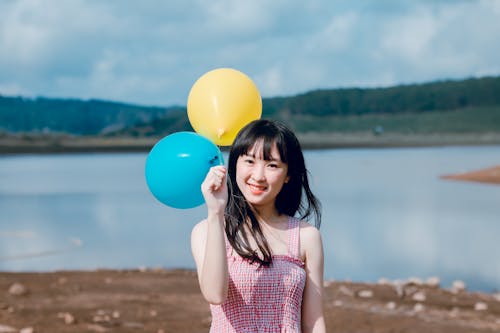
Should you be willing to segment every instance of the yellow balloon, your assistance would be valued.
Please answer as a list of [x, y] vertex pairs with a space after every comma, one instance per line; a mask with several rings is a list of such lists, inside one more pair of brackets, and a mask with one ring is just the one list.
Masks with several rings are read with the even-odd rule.
[[206, 137], [217, 145], [226, 146], [231, 145], [240, 129], [250, 122], [260, 118], [262, 113], [262, 100], [259, 92], [253, 81], [243, 73], [234, 69], [228, 68], [219, 68], [206, 73], [197, 80], [192, 87], [188, 96], [187, 111], [189, 120], [194, 130], [199, 134]]

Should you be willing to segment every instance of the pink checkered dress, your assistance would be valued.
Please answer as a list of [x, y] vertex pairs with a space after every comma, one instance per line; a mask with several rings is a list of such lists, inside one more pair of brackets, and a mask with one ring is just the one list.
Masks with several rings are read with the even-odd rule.
[[299, 240], [300, 220], [289, 216], [288, 223], [288, 255], [274, 255], [272, 265], [268, 267], [261, 267], [256, 263], [252, 264], [236, 254], [232, 255], [232, 247], [226, 242], [229, 276], [229, 282], [228, 297], [222, 305], [210, 305], [212, 320], [210, 332], [258, 333], [301, 332], [301, 306], [306, 277], [304, 265], [299, 256]]

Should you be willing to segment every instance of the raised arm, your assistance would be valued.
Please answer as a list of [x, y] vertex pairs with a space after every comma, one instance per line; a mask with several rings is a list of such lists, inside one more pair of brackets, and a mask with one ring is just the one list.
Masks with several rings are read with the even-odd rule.
[[228, 273], [225, 242], [224, 221], [224, 212], [227, 201], [226, 169], [222, 166], [211, 167], [202, 185], [202, 191], [207, 207], [208, 213], [207, 218], [196, 225], [193, 229], [191, 235], [191, 247], [197, 270], [200, 287], [202, 293], [205, 299], [212, 304], [220, 304], [224, 302], [227, 296], [228, 284]]
[[324, 333], [326, 330], [323, 309], [323, 283], [324, 261], [323, 247], [320, 233], [316, 228], [303, 222], [303, 227], [300, 234], [301, 240], [301, 245], [305, 253], [306, 282], [303, 296], [302, 309], [302, 331], [305, 333]]

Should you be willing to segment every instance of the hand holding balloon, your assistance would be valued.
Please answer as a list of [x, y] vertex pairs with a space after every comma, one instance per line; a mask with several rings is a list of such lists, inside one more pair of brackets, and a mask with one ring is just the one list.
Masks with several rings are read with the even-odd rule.
[[169, 135], [158, 142], [149, 153], [146, 163], [146, 182], [153, 195], [162, 203], [175, 208], [191, 208], [201, 205], [205, 200], [209, 210], [218, 214], [223, 214], [228, 198], [226, 179], [226, 170], [223, 166], [213, 167], [223, 164], [221, 151], [216, 145], [230, 146], [240, 129], [250, 122], [260, 118], [262, 111], [262, 102], [260, 94], [255, 85], [244, 73], [230, 68], [220, 68], [206, 73], [195, 82], [189, 94], [187, 108], [188, 118], [193, 128], [198, 134], [191, 132], [179, 132]]
[[226, 181], [226, 168], [223, 166], [213, 166], [209, 171], [206, 176], [206, 177], [201, 186], [201, 190], [207, 206], [209, 213], [217, 214], [219, 215], [224, 213], [225, 208], [227, 204], [228, 196], [228, 191]]

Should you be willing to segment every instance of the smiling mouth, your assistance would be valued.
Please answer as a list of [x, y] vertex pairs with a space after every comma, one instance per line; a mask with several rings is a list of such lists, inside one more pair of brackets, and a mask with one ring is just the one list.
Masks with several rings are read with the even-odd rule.
[[263, 186], [251, 184], [247, 184], [249, 188], [253, 195], [254, 194], [260, 194], [264, 193], [267, 188], [266, 186]]

